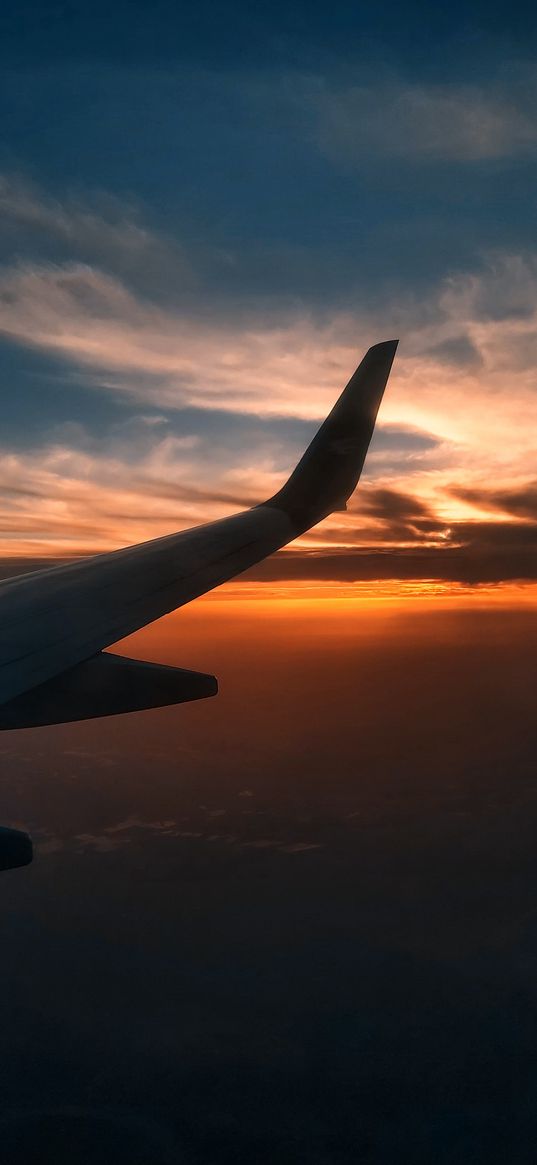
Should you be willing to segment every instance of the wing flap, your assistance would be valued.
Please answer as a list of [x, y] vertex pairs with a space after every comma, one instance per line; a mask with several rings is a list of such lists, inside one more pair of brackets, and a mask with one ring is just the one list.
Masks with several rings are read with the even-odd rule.
[[108, 653], [100, 653], [25, 693], [21, 694], [0, 707], [0, 729], [26, 728], [143, 710], [205, 698], [216, 694], [218, 689], [216, 678], [208, 674], [135, 660]]

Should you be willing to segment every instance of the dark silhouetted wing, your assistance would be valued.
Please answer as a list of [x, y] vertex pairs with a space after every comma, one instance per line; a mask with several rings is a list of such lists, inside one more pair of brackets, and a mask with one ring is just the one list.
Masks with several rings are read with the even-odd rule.
[[209, 591], [276, 551], [335, 509], [342, 508], [358, 482], [398, 342], [390, 341], [371, 347], [286, 484], [271, 500], [235, 516], [125, 549], [0, 582], [0, 727], [16, 727], [97, 716], [197, 698], [216, 692], [215, 678], [182, 672], [173, 679], [170, 670], [131, 661], [112, 665], [100, 653], [107, 647], [163, 615]]

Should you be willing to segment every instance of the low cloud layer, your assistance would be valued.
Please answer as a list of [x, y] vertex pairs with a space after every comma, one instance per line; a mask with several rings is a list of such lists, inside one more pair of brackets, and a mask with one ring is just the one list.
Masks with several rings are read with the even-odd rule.
[[[458, 520], [448, 524], [415, 497], [389, 489], [369, 487], [362, 491], [360, 502], [353, 511], [352, 528], [319, 529], [290, 549], [286, 549], [246, 571], [239, 579], [239, 584], [266, 583], [285, 585], [292, 583], [371, 583], [388, 580], [454, 583], [468, 586], [537, 581], [537, 517], [535, 512], [516, 516], [516, 520]], [[106, 491], [95, 519], [84, 521], [82, 515], [87, 496], [81, 495], [78, 524], [71, 528], [60, 522], [56, 528], [50, 518], [51, 546], [77, 547], [82, 550], [95, 537], [109, 530], [109, 539], [121, 515], [106, 512]], [[166, 526], [166, 514], [151, 515], [149, 502], [140, 484], [137, 499], [140, 512], [136, 520], [133, 514], [125, 513], [132, 539], [138, 521], [141, 528], [152, 519], [154, 527]], [[39, 557], [5, 559], [0, 565], [0, 577], [6, 577], [38, 568], [43, 560]], [[186, 514], [188, 507], [202, 504], [229, 509], [233, 497], [201, 497], [185, 489], [182, 502]], [[25, 540], [20, 518], [16, 544], [28, 552], [33, 547], [30, 539]], [[154, 482], [154, 492], [149, 491], [151, 499], [159, 496], [158, 484]], [[519, 511], [518, 496], [512, 504]]]

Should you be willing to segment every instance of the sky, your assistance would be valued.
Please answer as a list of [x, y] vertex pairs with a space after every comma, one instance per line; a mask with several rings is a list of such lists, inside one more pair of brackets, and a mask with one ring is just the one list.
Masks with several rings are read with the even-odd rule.
[[537, 391], [535, 386], [537, 257], [534, 240], [537, 121], [535, 115], [536, 22], [505, 4], [456, 4], [431, 10], [420, 5], [202, 3], [195, 4], [22, 4], [1, 16], [0, 336], [3, 380], [0, 446], [0, 521], [4, 557], [23, 561], [107, 550], [225, 515], [271, 495], [281, 484], [370, 343], [399, 335], [401, 343], [360, 488], [349, 508], [249, 575], [248, 583], [335, 593], [340, 588], [395, 594], [507, 589], [518, 595], [536, 579], [537, 489], [534, 460]]
[[0, 1143], [11, 1165], [77, 1160], [82, 1165], [252, 1165], [393, 1165], [533, 1165], [537, 1138], [536, 587], [537, 253], [535, 242], [537, 20], [522, 4], [471, 2], [196, 0], [196, 4], [130, 0], [20, 2], [0, 7], [0, 403], [0, 575], [171, 533], [259, 502], [278, 490], [370, 344], [399, 336], [399, 348], [360, 486], [349, 507], [239, 578], [112, 647], [114, 652], [218, 675], [218, 698], [100, 720], [0, 733], [0, 823], [32, 833], [34, 862], [2, 874], [0, 900]]

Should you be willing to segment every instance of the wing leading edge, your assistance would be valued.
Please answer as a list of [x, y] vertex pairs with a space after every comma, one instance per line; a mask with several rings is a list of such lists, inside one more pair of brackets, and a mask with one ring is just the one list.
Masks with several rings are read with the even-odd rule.
[[283, 546], [335, 510], [344, 508], [359, 479], [398, 342], [388, 341], [371, 347], [285, 485], [269, 500], [245, 512], [197, 528], [60, 567], [39, 571], [0, 583], [0, 727], [19, 727], [106, 715], [211, 695], [217, 690], [214, 678], [174, 669], [161, 669], [129, 660], [110, 666], [103, 650], [129, 634], [230, 579]]

